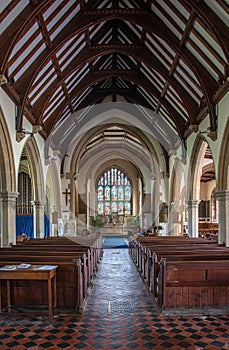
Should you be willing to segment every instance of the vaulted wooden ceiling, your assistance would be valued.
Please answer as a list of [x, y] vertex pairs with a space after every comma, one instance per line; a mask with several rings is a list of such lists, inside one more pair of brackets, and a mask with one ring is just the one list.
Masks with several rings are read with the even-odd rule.
[[0, 3], [1, 41], [0, 70], [2, 87], [18, 107], [15, 124], [18, 132], [23, 131], [23, 120], [25, 116], [35, 127], [42, 126], [41, 135], [47, 139], [55, 126], [60, 125], [75, 112], [92, 105], [99, 104], [108, 98], [115, 103], [121, 96], [124, 101], [145, 107], [155, 112], [183, 139], [208, 115], [211, 132], [217, 131], [217, 112], [214, 107], [228, 90], [228, 60], [229, 56], [228, 11], [227, 0], [77, 0], [6, 0]]

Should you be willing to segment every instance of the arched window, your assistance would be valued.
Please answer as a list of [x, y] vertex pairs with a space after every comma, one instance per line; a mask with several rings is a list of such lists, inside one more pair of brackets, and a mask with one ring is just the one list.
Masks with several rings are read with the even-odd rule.
[[117, 168], [111, 168], [103, 173], [98, 181], [97, 187], [98, 215], [110, 215], [114, 214], [121, 215], [132, 215], [132, 187], [129, 179], [127, 175], [121, 170]]

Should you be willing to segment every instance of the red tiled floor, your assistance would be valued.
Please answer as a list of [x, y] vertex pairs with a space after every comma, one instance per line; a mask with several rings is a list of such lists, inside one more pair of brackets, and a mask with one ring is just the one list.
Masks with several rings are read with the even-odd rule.
[[162, 350], [169, 349], [178, 350], [182, 349], [199, 350], [203, 349], [210, 350], [229, 350], [229, 315], [215, 316], [163, 316], [159, 314], [148, 291], [142, 281], [126, 249], [104, 249], [103, 257], [101, 262], [85, 309], [82, 315], [73, 312], [59, 313], [55, 315], [53, 323], [49, 325], [47, 316], [36, 316], [30, 317], [18, 314], [9, 316], [4, 312], [0, 318], [0, 350], [10, 349], [19, 350], [25, 349], [36, 350], [47, 349], [51, 350], [60, 349], [75, 349], [96, 350], [103, 349], [107, 350], [120, 349], [149, 349]]

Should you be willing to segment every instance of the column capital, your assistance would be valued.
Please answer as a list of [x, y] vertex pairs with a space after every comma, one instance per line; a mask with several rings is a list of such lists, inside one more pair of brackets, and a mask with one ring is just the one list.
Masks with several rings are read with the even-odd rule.
[[197, 207], [199, 205], [200, 201], [201, 200], [187, 200], [186, 203], [188, 207]]
[[38, 208], [39, 207], [44, 207], [46, 203], [45, 201], [31, 201], [31, 202], [33, 206]]
[[5, 192], [0, 192], [0, 200], [14, 200], [18, 197], [19, 193], [17, 192], [13, 192], [3, 191]]
[[221, 201], [224, 200], [229, 200], [229, 190], [220, 190], [215, 192], [216, 198], [216, 199], [220, 201], [221, 199]]
[[72, 178], [74, 181], [78, 181], [80, 176], [80, 173], [78, 172], [76, 172], [72, 174]]
[[150, 179], [154, 181], [158, 180], [157, 179], [156, 173], [152, 172], [150, 172], [149, 175]]

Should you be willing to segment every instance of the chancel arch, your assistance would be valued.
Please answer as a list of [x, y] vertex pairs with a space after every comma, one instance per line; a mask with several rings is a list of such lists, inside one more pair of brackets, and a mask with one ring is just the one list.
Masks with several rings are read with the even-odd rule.
[[[141, 204], [134, 201], [133, 206], [134, 212], [136, 212], [135, 208], [143, 207], [146, 203], [145, 198], [151, 206], [146, 210], [144, 215], [149, 217], [141, 221], [144, 226], [152, 226], [152, 213], [159, 212], [154, 207], [156, 202], [159, 206], [158, 198], [152, 205], [153, 186], [151, 182], [155, 184], [155, 179], [160, 182], [160, 167], [165, 168], [164, 164], [161, 165], [161, 159], [158, 159], [158, 149], [156, 152], [155, 147], [161, 147], [156, 145], [157, 141], [142, 131], [136, 128], [122, 124], [110, 123], [112, 124], [97, 126], [96, 129], [91, 130], [82, 138], [73, 151], [69, 151], [65, 166], [65, 174], [67, 170], [67, 164], [70, 164], [71, 193], [71, 203], [72, 213], [80, 218], [81, 222], [83, 218], [82, 215], [90, 216], [85, 204], [87, 201], [87, 185], [90, 177], [90, 182], [93, 187], [92, 192], [95, 192], [95, 183], [98, 169], [104, 170], [104, 163], [111, 161], [110, 166], [119, 164], [117, 161], [133, 164], [136, 168], [141, 168], [142, 176], [142, 191], [148, 194], [147, 196], [143, 195]], [[95, 208], [95, 199], [90, 194], [90, 207]], [[126, 168], [126, 165], [122, 166], [122, 170]], [[149, 178], [153, 180], [148, 182]], [[75, 200], [72, 198], [75, 194]]]

